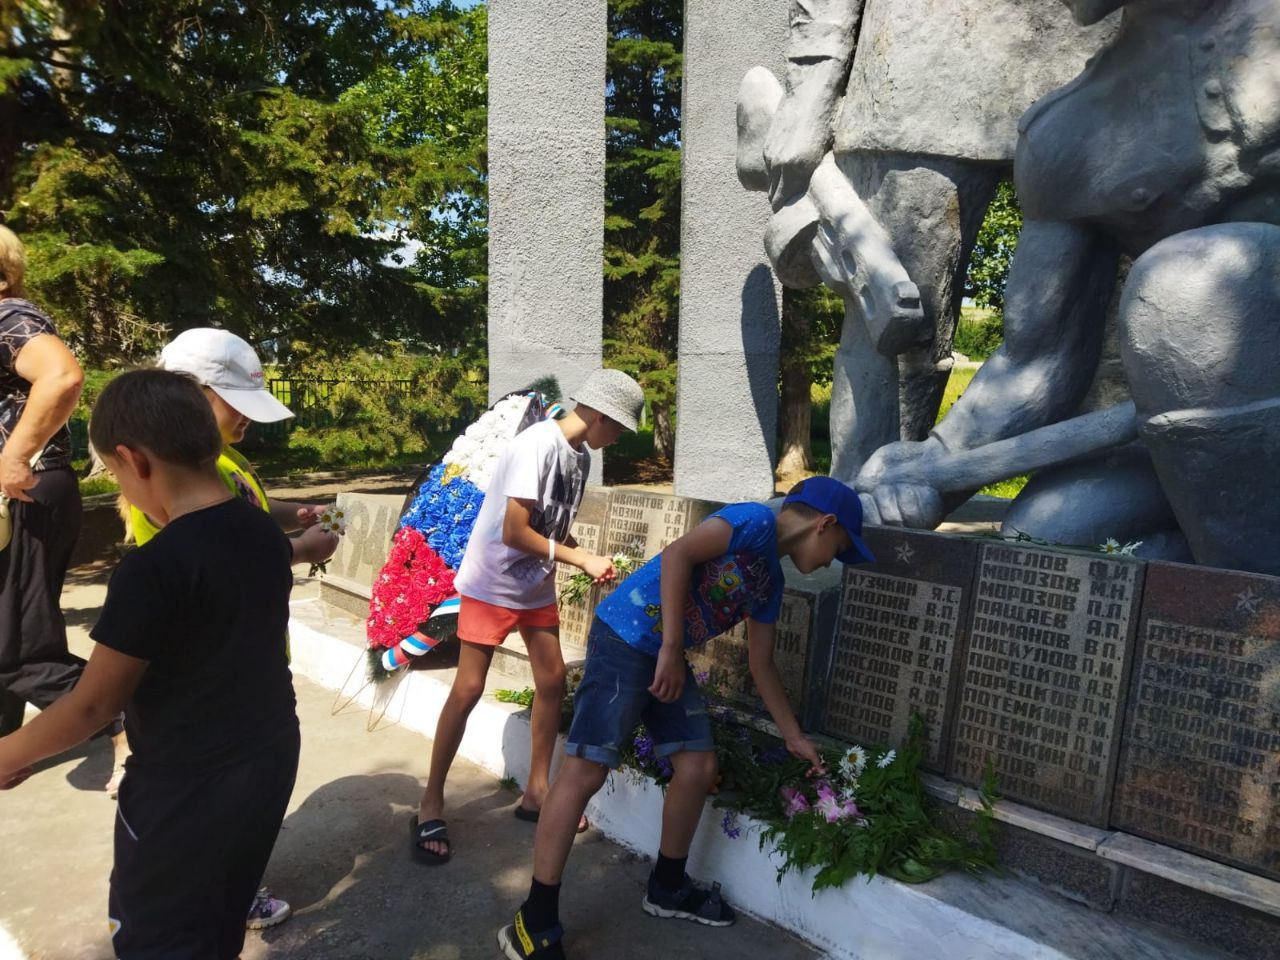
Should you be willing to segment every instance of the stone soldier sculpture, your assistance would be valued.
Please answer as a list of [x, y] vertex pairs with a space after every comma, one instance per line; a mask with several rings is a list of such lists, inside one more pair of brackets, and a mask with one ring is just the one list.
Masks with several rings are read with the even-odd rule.
[[831, 409], [832, 475], [851, 481], [872, 451], [897, 437], [922, 438], [932, 425], [951, 365], [950, 348], [967, 262], [984, 213], [1014, 154], [1017, 118], [1034, 100], [1076, 74], [1114, 26], [1080, 30], [1055, 0], [865, 0], [811, 0], [791, 0], [786, 89], [763, 67], [744, 78], [739, 101], [739, 176], [748, 188], [768, 191], [775, 212], [765, 243], [782, 282], [799, 288], [825, 281], [846, 299], [846, 317], [836, 361]]
[[[1021, 119], [1014, 176], [1026, 219], [1008, 281], [1005, 306], [1006, 340], [948, 415], [923, 442], [895, 442], [876, 452], [856, 481], [884, 522], [931, 528], [943, 518], [945, 494], [982, 480], [964, 468], [995, 450], [1005, 451], [1004, 476], [1067, 459], [1073, 462], [1037, 475], [1013, 504], [1005, 527], [1061, 543], [1097, 543], [1100, 536], [1151, 541], [1152, 553], [1178, 557], [1179, 530], [1197, 562], [1280, 575], [1280, 500], [1272, 490], [1280, 465], [1280, 366], [1275, 345], [1280, 327], [1280, 4], [1273, 0], [1063, 0], [1080, 23], [1087, 25], [1123, 7], [1119, 33], [1077, 79], [1036, 103]], [[1135, 406], [1105, 412], [1102, 420], [1066, 422], [1089, 383], [1098, 355], [1103, 313], [1121, 254], [1135, 258], [1120, 301], [1121, 354]], [[1140, 442], [1113, 446], [1136, 433]]]

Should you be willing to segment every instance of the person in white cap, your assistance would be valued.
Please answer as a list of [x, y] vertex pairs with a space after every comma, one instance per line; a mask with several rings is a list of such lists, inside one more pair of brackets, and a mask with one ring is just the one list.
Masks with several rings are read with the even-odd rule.
[[[523, 795], [513, 812], [518, 819], [535, 822], [549, 786], [550, 767], [565, 689], [565, 667], [560, 646], [554, 576], [557, 561], [579, 568], [598, 582], [615, 578], [612, 560], [580, 548], [570, 532], [587, 484], [592, 448], [601, 449], [614, 443], [625, 430], [635, 431], [644, 402], [643, 388], [623, 371], [604, 369], [592, 374], [571, 399], [578, 405], [561, 419], [540, 421], [515, 436], [499, 458], [454, 582], [461, 599], [457, 630], [460, 648], [455, 679], [436, 726], [428, 781], [412, 824], [411, 851], [418, 861], [435, 866], [450, 860], [452, 848], [443, 816], [445, 780], [463, 735], [467, 718], [482, 694], [494, 651], [512, 631], [518, 630], [528, 651], [535, 689], [531, 725], [531, 763]], [[585, 818], [579, 817], [578, 830], [586, 829]]]
[[[291, 539], [294, 564], [323, 562], [333, 555], [338, 545], [338, 535], [322, 530], [317, 524], [324, 507], [270, 499], [247, 459], [231, 445], [242, 440], [251, 422], [269, 423], [292, 417], [293, 413], [267, 390], [262, 364], [250, 344], [228, 331], [212, 328], [193, 328], [178, 335], [162, 350], [158, 365], [165, 370], [187, 374], [200, 384], [211, 407], [224, 445], [217, 462], [217, 472], [232, 493], [269, 513], [287, 534], [301, 530], [302, 535]], [[254, 900], [246, 924], [251, 929], [262, 929], [283, 922], [291, 913], [290, 905], [262, 886]], [[151, 518], [131, 504], [127, 513], [134, 540], [140, 547], [153, 537], [163, 525], [162, 518]], [[125, 772], [118, 764], [107, 791], [115, 795]]]
[[[243, 339], [223, 329], [194, 328], [181, 333], [162, 350], [159, 361], [160, 368], [189, 375], [201, 385], [213, 411], [224, 445], [217, 467], [230, 491], [269, 512], [287, 534], [303, 530], [304, 535], [293, 539], [294, 563], [321, 563], [336, 551], [337, 537], [316, 527], [323, 507], [269, 498], [247, 459], [231, 446], [243, 439], [251, 422], [272, 423], [294, 416], [292, 412], [268, 391], [262, 365], [253, 348]], [[135, 508], [130, 509], [130, 527], [139, 546], [157, 532], [160, 525]]]

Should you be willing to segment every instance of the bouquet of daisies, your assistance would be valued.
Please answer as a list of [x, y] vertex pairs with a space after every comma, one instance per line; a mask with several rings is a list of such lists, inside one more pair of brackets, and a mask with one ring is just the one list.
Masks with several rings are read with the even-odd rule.
[[535, 391], [512, 393], [499, 400], [457, 438], [439, 462], [425, 469], [408, 497], [386, 562], [374, 581], [366, 629], [371, 676], [382, 680], [454, 633], [459, 605], [453, 581], [500, 455], [515, 435], [537, 421], [558, 416], [563, 409]]

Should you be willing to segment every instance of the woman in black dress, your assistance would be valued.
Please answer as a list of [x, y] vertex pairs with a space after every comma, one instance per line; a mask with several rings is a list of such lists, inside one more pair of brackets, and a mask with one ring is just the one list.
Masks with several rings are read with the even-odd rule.
[[0, 736], [21, 727], [26, 703], [43, 709], [72, 687], [79, 678], [85, 662], [68, 652], [60, 594], [82, 518], [78, 480], [71, 466], [71, 438], [66, 424], [80, 396], [84, 373], [59, 336], [51, 319], [24, 297], [25, 258], [22, 244], [11, 231], [0, 225], [0, 493], [11, 500], [12, 540], [0, 554]]

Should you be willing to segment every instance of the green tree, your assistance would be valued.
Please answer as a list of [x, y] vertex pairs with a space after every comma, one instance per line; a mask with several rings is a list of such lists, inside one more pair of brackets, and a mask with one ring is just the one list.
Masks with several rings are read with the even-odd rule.
[[679, 294], [680, 166], [680, 108], [682, 71], [683, 3], [678, 0], [610, 0], [608, 7], [609, 36], [606, 99], [607, 134], [604, 319], [608, 361], [634, 374], [645, 388], [654, 416], [655, 453], [670, 458], [674, 449], [674, 407]]
[[996, 195], [988, 209], [977, 237], [966, 277], [965, 296], [972, 298], [977, 306], [1002, 313], [1005, 286], [1011, 262], [1023, 224], [1023, 218], [1012, 181], [1004, 181], [999, 185]]
[[[483, 299], [483, 196], [484, 12], [408, 0], [323, 3], [313, 0], [28, 0], [0, 12], [0, 129], [13, 134], [0, 140], [0, 210], [30, 246], [34, 295], [55, 312], [72, 344], [93, 364], [137, 356], [177, 329], [217, 323], [258, 342], [351, 345], [392, 337], [458, 348], [476, 340]], [[409, 104], [407, 76], [450, 98], [458, 131]], [[405, 247], [419, 251], [406, 263]]]
[[[832, 380], [834, 358], [844, 311], [842, 299], [822, 285], [803, 290], [783, 288], [782, 301], [780, 355], [780, 381], [777, 477], [787, 480], [817, 469], [812, 449], [812, 384], [829, 384]], [[825, 432], [828, 425], [823, 424], [818, 428]]]

